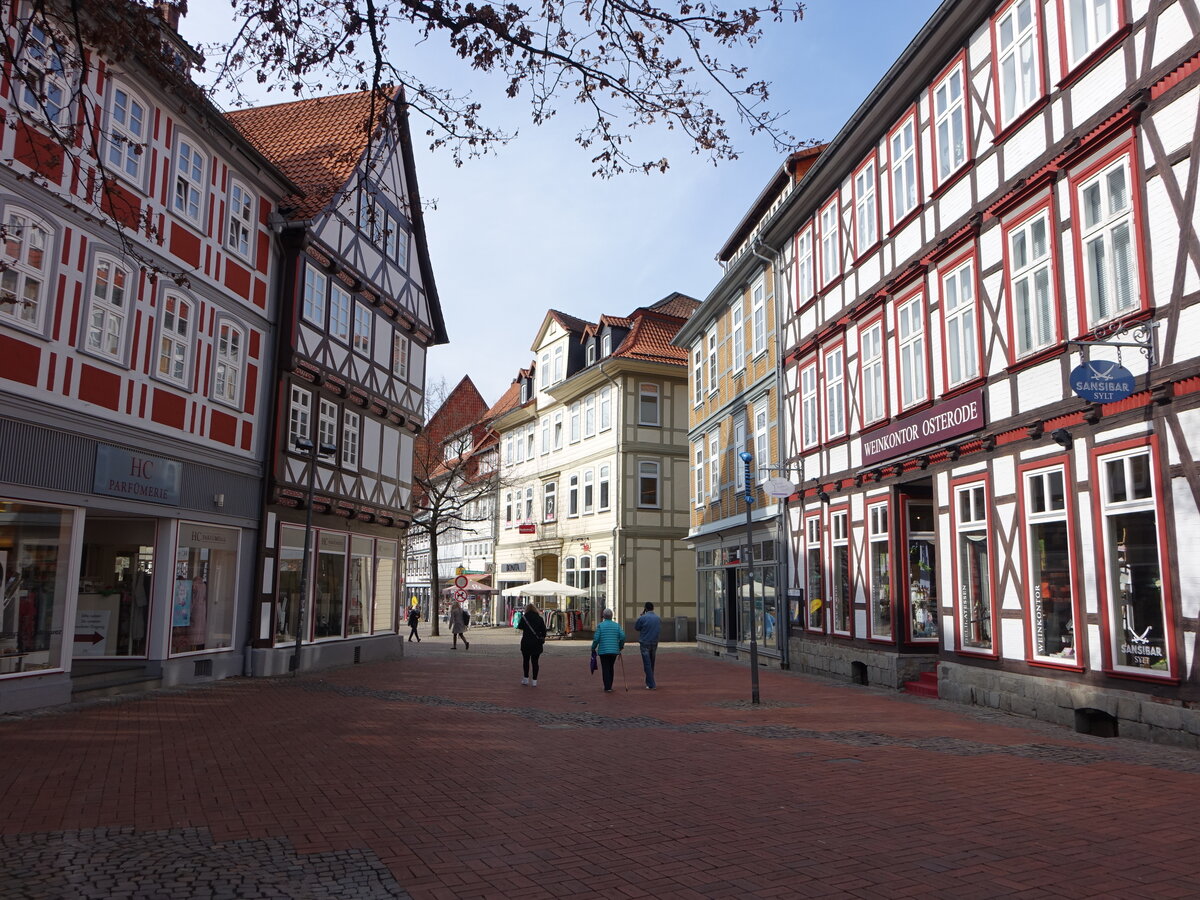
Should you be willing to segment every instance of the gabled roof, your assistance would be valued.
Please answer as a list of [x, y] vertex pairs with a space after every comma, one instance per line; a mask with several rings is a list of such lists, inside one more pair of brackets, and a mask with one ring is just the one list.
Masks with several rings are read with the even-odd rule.
[[552, 309], [547, 312], [553, 318], [565, 329], [571, 332], [578, 333], [583, 333], [592, 323], [557, 310]]
[[661, 314], [683, 319], [688, 319], [700, 305], [700, 301], [679, 292], [674, 292], [651, 306], [650, 309]]
[[588, 325], [584, 332], [585, 335], [590, 336], [598, 334], [601, 328], [606, 326], [611, 327], [627, 329], [632, 327], [633, 321], [632, 317], [626, 317], [605, 315], [601, 315], [598, 323]]
[[[627, 358], [656, 362], [686, 364], [688, 360], [688, 350], [671, 345], [671, 341], [686, 321], [683, 317], [665, 315], [649, 310], [640, 310], [635, 313], [633, 327], [619, 347], [612, 353], [612, 357]], [[694, 308], [699, 306], [698, 302], [688, 297]]]

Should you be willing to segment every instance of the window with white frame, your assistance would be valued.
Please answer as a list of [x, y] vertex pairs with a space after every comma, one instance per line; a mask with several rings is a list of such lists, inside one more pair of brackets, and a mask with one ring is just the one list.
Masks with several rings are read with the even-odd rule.
[[707, 463], [709, 468], [709, 475], [708, 494], [710, 502], [718, 501], [720, 494], [720, 457], [719, 434], [716, 430], [709, 434], [709, 442]]
[[967, 161], [967, 132], [964, 66], [960, 61], [933, 88], [933, 110], [938, 182], [943, 182]]
[[563, 412], [558, 412], [554, 414], [553, 425], [553, 450], [561, 450], [563, 446]]
[[818, 371], [817, 363], [815, 359], [802, 367], [800, 372], [801, 392], [801, 420], [802, 446], [806, 449], [817, 445], [820, 441], [819, 420]]
[[295, 450], [297, 442], [310, 440], [311, 402], [311, 392], [293, 384], [290, 389], [289, 410], [289, 449]]
[[821, 211], [819, 219], [820, 227], [821, 259], [821, 280], [822, 286], [828, 284], [836, 277], [841, 274], [840, 261], [839, 209], [836, 197], [832, 202]]
[[1153, 458], [1149, 447], [1140, 447], [1130, 451], [1101, 457], [1097, 460], [1102, 504], [1104, 581], [1109, 605], [1109, 638], [1114, 670], [1170, 676], [1170, 645], [1167, 639], [1168, 615], [1164, 590]]
[[599, 430], [602, 432], [610, 429], [612, 424], [612, 399], [611, 388], [606, 386], [600, 391], [599, 408]]
[[354, 350], [369, 357], [371, 350], [371, 334], [373, 315], [370, 307], [360, 301], [356, 301], [355, 306], [353, 345]]
[[740, 417], [735, 419], [733, 428], [734, 440], [731, 451], [734, 455], [733, 465], [735, 472], [735, 484], [739, 493], [743, 493], [745, 489], [745, 468], [738, 455], [746, 448], [746, 421]]
[[824, 594], [824, 569], [822, 555], [822, 537], [821, 520], [818, 514], [805, 519], [805, 557], [806, 561], [808, 613], [806, 619], [806, 627], [811, 630], [824, 630], [825, 607]]
[[693, 346], [692, 355], [693, 395], [694, 405], [699, 406], [703, 402], [704, 392], [704, 378], [705, 372], [702, 340], [697, 340]]
[[128, 290], [129, 271], [110, 257], [97, 255], [93, 261], [86, 345], [87, 349], [115, 360], [122, 359], [124, 352], [124, 339], [128, 309]]
[[531, 393], [531, 381], [526, 379], [520, 379], [520, 403], [523, 405], [529, 401]]
[[1078, 188], [1080, 215], [1079, 239], [1082, 249], [1085, 293], [1090, 327], [1098, 325], [1138, 307], [1138, 264], [1134, 242], [1133, 212], [1129, 157], [1123, 156], [1080, 184]]
[[756, 471], [755, 477], [757, 482], [762, 483], [769, 479], [771, 475], [769, 468], [771, 461], [770, 455], [768, 414], [766, 397], [755, 404], [755, 458], [754, 463]]
[[24, 210], [10, 209], [5, 216], [3, 270], [0, 274], [0, 315], [34, 328], [41, 327], [47, 302], [46, 291], [52, 259], [49, 250], [50, 231], [44, 223]]
[[347, 468], [354, 469], [358, 467], [360, 455], [360, 438], [361, 416], [357, 413], [346, 411], [343, 415], [342, 441], [341, 448], [342, 465]]
[[241, 398], [241, 381], [243, 358], [243, 334], [241, 329], [228, 322], [220, 322], [217, 331], [215, 372], [213, 399], [239, 406]]
[[191, 322], [192, 310], [189, 302], [176, 294], [167, 294], [164, 300], [160, 329], [158, 374], [162, 377], [182, 385], [186, 383], [192, 338]]
[[660, 463], [656, 461], [643, 461], [638, 462], [638, 507], [643, 508], [657, 508], [661, 507], [660, 488]]
[[718, 366], [717, 343], [717, 334], [715, 326], [708, 333], [706, 338], [708, 351], [707, 362], [707, 387], [710, 394], [716, 392], [718, 387]]
[[568, 480], [568, 517], [576, 517], [579, 515], [579, 475], [571, 475]]
[[515, 459], [514, 442], [514, 434], [510, 433], [505, 435], [504, 442], [504, 464], [509, 465], [513, 464]]
[[896, 310], [896, 336], [899, 361], [900, 409], [906, 409], [925, 400], [927, 396], [927, 351], [924, 328], [924, 309], [923, 296], [919, 293], [910, 299], [898, 303]]
[[862, 386], [863, 424], [867, 425], [882, 420], [887, 415], [886, 390], [884, 372], [884, 342], [882, 321], [878, 321], [862, 330], [860, 344], [860, 362]]
[[322, 397], [319, 401], [318, 432], [319, 446], [335, 446], [337, 437], [338, 409], [337, 404]]
[[560, 345], [553, 350], [553, 383], [557, 383], [563, 380], [563, 349]]
[[918, 202], [916, 144], [916, 125], [915, 116], [909, 116], [889, 138], [893, 222], [898, 222], [915, 209]]
[[542, 353], [539, 365], [539, 388], [543, 390], [547, 388], [549, 384], [550, 366], [550, 357], [549, 353]]
[[581, 438], [581, 407], [579, 401], [572, 403], [569, 409], [569, 442], [573, 443], [578, 442]]
[[304, 319], [320, 327], [325, 326], [328, 285], [328, 277], [310, 263], [305, 265], [305, 275], [302, 314]]
[[598, 480], [598, 511], [607, 511], [610, 507], [610, 475], [611, 469], [609, 464], [604, 464], [599, 467]]
[[1039, 54], [1035, 0], [1016, 0], [995, 20], [996, 74], [1000, 107], [1000, 127], [1006, 126], [1033, 103], [1039, 94]]
[[586, 352], [586, 365], [590, 366], [594, 364], [596, 360], [596, 343], [594, 339], [587, 341]]
[[1060, 466], [1026, 473], [1024, 477], [1025, 503], [1025, 532], [1028, 563], [1027, 582], [1034, 658], [1050, 662], [1074, 661], [1076, 652], [1073, 581], [1071, 559], [1071, 530], [1068, 518], [1065, 470]]
[[595, 472], [592, 468], [584, 471], [583, 476], [583, 514], [590, 514], [594, 512], [595, 504]]
[[513, 445], [513, 462], [519, 464], [525, 462], [525, 444], [522, 433], [519, 432], [512, 435]]
[[657, 426], [661, 425], [660, 412], [660, 385], [652, 383], [640, 383], [639, 388], [639, 408], [638, 425]]
[[586, 397], [583, 403], [583, 429], [584, 437], [591, 437], [595, 435], [596, 431], [596, 397], [594, 394]]
[[1056, 318], [1053, 292], [1051, 236], [1049, 211], [1043, 210], [1008, 231], [1008, 243], [1013, 315], [1014, 340], [1017, 357], [1022, 357], [1052, 345], [1056, 337]]
[[147, 108], [140, 98], [118, 83], [114, 85], [110, 102], [107, 162], [112, 170], [131, 180], [140, 184], [142, 177], [142, 161], [146, 158], [147, 130]]
[[830, 596], [831, 628], [835, 633], [849, 634], [853, 606], [848, 522], [850, 514], [846, 509], [830, 513]]
[[874, 245], [878, 237], [878, 210], [876, 188], [876, 170], [875, 161], [871, 160], [854, 175], [855, 219], [855, 236], [856, 242], [855, 251], [859, 256]]
[[555, 522], [557, 513], [556, 508], [556, 482], [547, 482], [543, 487], [543, 520], [548, 523]]
[[175, 152], [175, 173], [172, 204], [172, 210], [196, 224], [201, 224], [204, 189], [204, 172], [207, 156], [198, 149], [192, 141], [177, 134], [176, 138], [177, 144]]
[[533, 520], [534, 498], [534, 487], [528, 486], [525, 490], [525, 501], [523, 521], [530, 522]]
[[868, 506], [868, 565], [870, 610], [869, 615], [871, 638], [890, 639], [892, 634], [891, 562], [888, 507], [885, 502]]
[[1117, 0], [1068, 0], [1065, 4], [1068, 66], [1073, 67], [1083, 60], [1116, 32], [1118, 25]]
[[333, 281], [329, 295], [329, 323], [328, 330], [330, 335], [344, 342], [350, 342], [350, 325], [352, 302], [351, 294], [339, 283]]
[[739, 295], [732, 304], [731, 314], [732, 371], [735, 376], [742, 373], [745, 367], [745, 360], [746, 354], [744, 320], [743, 300]]
[[505, 495], [505, 528], [512, 528], [513, 518], [513, 491], [507, 491]]
[[402, 379], [408, 379], [408, 354], [409, 350], [408, 339], [399, 332], [394, 332], [393, 337], [392, 360], [392, 371], [395, 376]]
[[612, 351], [612, 333], [606, 330], [601, 337], [601, 347], [600, 352], [602, 357], [606, 357], [610, 355]]
[[251, 256], [251, 240], [254, 224], [254, 196], [242, 183], [232, 179], [228, 201], [228, 215], [227, 246], [244, 259], [249, 260]]
[[16, 43], [16, 64], [19, 74], [19, 101], [25, 111], [56, 126], [68, 125], [69, 107], [72, 90], [72, 79], [69, 74], [68, 55], [55, 39], [46, 19], [40, 13], [21, 21], [15, 35]]
[[979, 373], [978, 340], [976, 315], [974, 261], [969, 259], [942, 276], [942, 307], [947, 387], [954, 387], [977, 377]]
[[754, 284], [751, 291], [752, 309], [752, 324], [754, 335], [754, 356], [756, 356], [766, 351], [767, 343], [766, 298], [765, 279], [759, 278]]
[[846, 430], [845, 405], [845, 375], [844, 348], [839, 346], [826, 352], [824, 358], [825, 407], [826, 415], [826, 437], [835, 438], [844, 434]]
[[797, 235], [796, 244], [797, 270], [797, 302], [802, 304], [812, 297], [815, 291], [814, 264], [813, 228], [809, 224]]
[[694, 478], [694, 505], [701, 508], [705, 503], [706, 468], [705, 459], [705, 440], [702, 438], [695, 443], [693, 452], [694, 462], [693, 474]]
[[982, 483], [956, 487], [954, 493], [957, 512], [955, 522], [958, 556], [958, 597], [961, 647], [965, 649], [990, 651], [993, 647], [993, 602], [991, 576], [989, 537], [987, 523], [987, 489]]
[[535, 441], [536, 431], [535, 426], [531, 423], [526, 427], [525, 432], [526, 458], [531, 461], [535, 458]]
[[551, 440], [550, 417], [542, 417], [540, 424], [541, 426], [541, 454], [545, 455], [549, 453], [551, 448]]

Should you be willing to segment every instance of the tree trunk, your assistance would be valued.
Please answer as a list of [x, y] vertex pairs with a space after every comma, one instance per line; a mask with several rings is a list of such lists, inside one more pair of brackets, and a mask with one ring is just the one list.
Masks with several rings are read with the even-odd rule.
[[440, 614], [440, 587], [437, 539], [436, 539], [436, 527], [430, 527], [430, 606], [431, 636], [439, 636]]

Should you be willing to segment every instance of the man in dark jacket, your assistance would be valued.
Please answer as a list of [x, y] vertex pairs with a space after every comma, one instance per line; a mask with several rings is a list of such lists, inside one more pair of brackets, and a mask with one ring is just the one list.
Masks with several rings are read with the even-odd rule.
[[407, 618], [407, 623], [410, 628], [410, 634], [408, 638], [409, 643], [416, 637], [417, 642], [422, 641], [417, 631], [420, 618], [420, 614], [417, 606], [411, 606]]
[[654, 611], [653, 603], [647, 602], [644, 606], [643, 614], [635, 621], [634, 628], [638, 633], [647, 689], [652, 690], [656, 689], [655, 672], [656, 652], [660, 637], [661, 625], [661, 619]]

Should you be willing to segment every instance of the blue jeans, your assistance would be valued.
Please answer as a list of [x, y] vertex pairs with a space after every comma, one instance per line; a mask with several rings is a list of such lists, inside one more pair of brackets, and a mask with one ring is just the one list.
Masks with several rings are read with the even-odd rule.
[[647, 687], [652, 689], [656, 687], [654, 672], [656, 657], [657, 644], [639, 644], [641, 653]]

